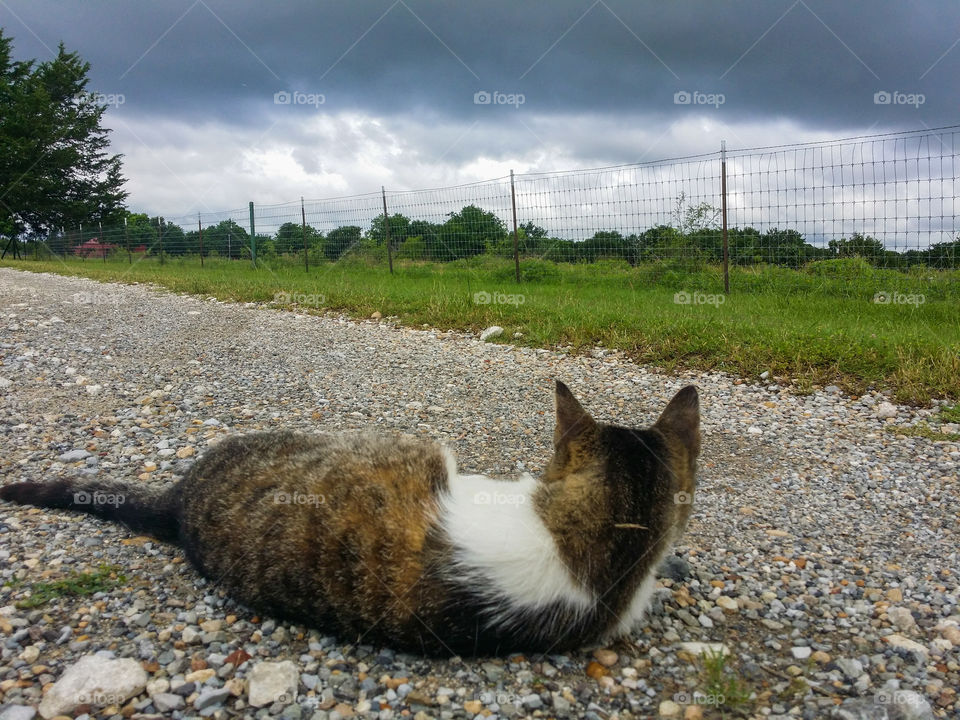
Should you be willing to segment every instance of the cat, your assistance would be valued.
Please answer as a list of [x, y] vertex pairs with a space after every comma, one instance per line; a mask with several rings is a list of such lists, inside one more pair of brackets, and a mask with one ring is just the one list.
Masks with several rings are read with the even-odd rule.
[[182, 547], [194, 566], [236, 600], [265, 613], [338, 634], [343, 640], [385, 645], [429, 655], [501, 655], [511, 652], [558, 652], [611, 641], [627, 633], [642, 616], [655, 585], [657, 566], [684, 529], [691, 512], [700, 442], [698, 393], [693, 385], [679, 390], [650, 429], [634, 429], [595, 422], [563, 383], [556, 382], [554, 453], [541, 478], [506, 481], [458, 473], [453, 453], [432, 441], [379, 433], [305, 434], [287, 431], [231, 435], [205, 452], [180, 481], [161, 491], [127, 484], [68, 479], [10, 484], [0, 488], [0, 498], [12, 502], [93, 513]]

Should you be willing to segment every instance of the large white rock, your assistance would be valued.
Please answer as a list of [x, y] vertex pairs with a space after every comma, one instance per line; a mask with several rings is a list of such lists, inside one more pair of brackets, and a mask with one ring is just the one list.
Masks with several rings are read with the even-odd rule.
[[68, 714], [78, 705], [88, 703], [96, 706], [121, 705], [128, 699], [143, 691], [147, 682], [147, 674], [135, 660], [129, 658], [112, 659], [97, 655], [89, 655], [82, 658], [68, 669], [44, 696], [39, 708], [40, 715], [45, 718]]
[[298, 668], [291, 660], [281, 662], [262, 662], [254, 666], [248, 674], [249, 692], [248, 703], [254, 707], [261, 707], [279, 701], [290, 704], [295, 699], [299, 676]]
[[879, 404], [875, 411], [878, 418], [881, 419], [895, 418], [898, 413], [897, 407], [889, 402], [884, 401]]
[[480, 338], [483, 342], [491, 338], [499, 336], [503, 333], [503, 328], [499, 326], [490, 326], [480, 333]]

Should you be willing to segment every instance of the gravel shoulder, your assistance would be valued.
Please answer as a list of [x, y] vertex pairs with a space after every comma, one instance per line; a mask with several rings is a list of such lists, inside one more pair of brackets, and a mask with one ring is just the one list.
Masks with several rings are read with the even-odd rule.
[[[66, 710], [100, 716], [345, 718], [576, 717], [960, 717], [960, 610], [958, 600], [959, 443], [898, 435], [889, 428], [933, 421], [934, 409], [891, 406], [880, 393], [854, 398], [829, 390], [807, 395], [712, 373], [664, 374], [600, 349], [587, 356], [484, 342], [459, 332], [396, 327], [387, 320], [354, 321], [337, 315], [314, 316], [81, 279], [0, 269], [0, 471], [4, 483], [84, 473], [100, 478], [162, 484], [171, 482], [206, 446], [229, 433], [275, 428], [328, 431], [375, 427], [433, 437], [454, 448], [462, 470], [506, 477], [540, 472], [551, 451], [553, 378], [562, 379], [598, 419], [629, 425], [650, 424], [675, 391], [691, 381], [701, 390], [704, 447], [693, 518], [681, 546], [665, 566], [647, 623], [617, 647], [560, 656], [431, 660], [333, 638], [313, 629], [257, 617], [196, 575], [178, 550], [86, 516], [0, 505], [0, 719], [26, 716], [80, 658], [97, 652], [100, 663], [130, 658], [142, 668], [146, 683]], [[91, 595], [54, 597], [36, 608], [18, 607], [37, 585], [106, 566], [125, 576]], [[688, 643], [722, 644], [729, 653], [727, 677], [752, 696], [736, 707], [705, 678], [699, 647]], [[289, 672], [292, 661], [295, 688], [262, 705], [251, 704], [271, 668]]]

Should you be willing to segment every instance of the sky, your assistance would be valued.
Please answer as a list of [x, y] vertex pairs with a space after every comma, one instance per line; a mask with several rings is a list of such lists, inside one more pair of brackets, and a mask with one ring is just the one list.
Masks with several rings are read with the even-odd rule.
[[960, 2], [940, 0], [917, 3], [881, 0], [777, 0], [628, 2], [623, 0], [483, 1], [353, 0], [349, 2], [177, 0], [159, 2], [0, 0], [0, 25], [14, 40], [17, 59], [51, 59], [60, 42], [92, 64], [90, 90], [102, 94], [114, 151], [123, 153], [130, 209], [175, 216], [244, 207], [251, 199], [263, 204], [391, 190], [439, 187], [520, 173], [615, 165], [714, 152], [723, 140], [734, 149], [954, 125], [959, 114], [956, 78], [960, 76]]

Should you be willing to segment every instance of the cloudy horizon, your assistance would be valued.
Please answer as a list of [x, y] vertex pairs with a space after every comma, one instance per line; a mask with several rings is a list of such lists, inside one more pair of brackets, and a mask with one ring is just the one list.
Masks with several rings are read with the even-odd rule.
[[91, 63], [91, 89], [111, 105], [105, 116], [114, 151], [123, 153], [130, 209], [173, 216], [243, 207], [249, 199], [266, 204], [378, 191], [441, 187], [520, 173], [598, 167], [715, 152], [723, 139], [732, 148], [768, 146], [956, 124], [956, 97], [951, 82], [960, 69], [960, 7], [941, 2], [910, 7], [900, 3], [755, 2], [639, 5], [602, 0], [518, 5], [496, 2], [468, 6], [406, 0], [321, 6], [296, 1], [279, 7], [197, 0], [141, 6], [131, 15], [121, 3], [80, 4], [0, 2], [0, 24], [14, 40], [15, 58], [48, 60], [60, 41]]

